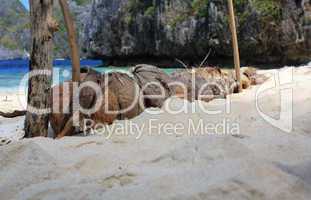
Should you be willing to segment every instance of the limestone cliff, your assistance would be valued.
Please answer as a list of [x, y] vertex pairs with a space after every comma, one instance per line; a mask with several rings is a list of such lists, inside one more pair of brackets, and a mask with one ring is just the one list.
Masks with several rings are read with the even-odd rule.
[[28, 18], [26, 9], [23, 6], [18, 0], [0, 0], [0, 55], [0, 59], [6, 59], [13, 58], [22, 57], [25, 49], [29, 48], [29, 43], [26, 42], [29, 37], [29, 33], [27, 30], [29, 26]]
[[[159, 60], [179, 58], [187, 60], [197, 61], [202, 59], [211, 48], [212, 51], [211, 59], [215, 58], [219, 60], [230, 58], [232, 54], [230, 31], [229, 31], [227, 11], [227, 1], [218, 0], [102, 0], [93, 1], [90, 15], [85, 29], [83, 49], [89, 56], [114, 61], [110, 63], [115, 65], [117, 61], [139, 60], [143, 58]], [[235, 0], [235, 4], [237, 19], [239, 39], [242, 59], [246, 62], [253, 63], [277, 63], [304, 62], [311, 59], [311, 2], [307, 0]]]

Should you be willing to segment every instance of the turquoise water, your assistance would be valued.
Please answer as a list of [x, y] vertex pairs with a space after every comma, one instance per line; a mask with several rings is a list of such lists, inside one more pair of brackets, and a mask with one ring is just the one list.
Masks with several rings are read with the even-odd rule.
[[[29, 60], [0, 60], [0, 91], [12, 92], [19, 90], [20, 85], [22, 80], [27, 78], [26, 74], [28, 73], [29, 65]], [[53, 63], [53, 85], [57, 84], [66, 80], [71, 80], [71, 62], [68, 60], [55, 60]], [[129, 67], [103, 67], [102, 61], [98, 60], [81, 60], [81, 67], [90, 67], [102, 73], [106, 73], [108, 72], [115, 71], [128, 72]], [[169, 74], [177, 69], [172, 68], [162, 69]], [[27, 83], [24, 84], [27, 85]]]

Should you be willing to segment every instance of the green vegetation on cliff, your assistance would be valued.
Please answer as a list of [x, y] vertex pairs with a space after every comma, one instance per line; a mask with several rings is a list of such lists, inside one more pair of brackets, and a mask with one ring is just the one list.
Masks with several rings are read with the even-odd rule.
[[211, 0], [193, 0], [191, 6], [192, 10], [194, 14], [195, 15], [199, 17], [207, 17], [208, 15], [208, 9], [209, 1]]
[[[20, 0], [0, 0], [1, 7], [0, 8], [0, 48], [3, 48], [11, 50], [20, 50], [22, 53], [25, 49], [29, 51], [30, 49], [30, 44], [31, 40], [30, 35], [30, 30], [29, 13], [19, 1]], [[54, 53], [56, 57], [63, 57], [69, 55], [69, 48], [67, 42], [67, 36], [62, 13], [57, 1], [54, 1], [55, 6], [54, 13], [54, 18], [59, 22], [60, 28], [59, 32], [56, 33], [54, 39]], [[74, 9], [71, 11], [76, 19], [77, 27], [79, 36], [83, 29], [77, 12], [83, 11], [83, 7], [91, 3], [93, 0], [71, 0], [69, 2], [71, 6], [74, 6], [74, 8], [79, 7], [80, 10]], [[73, 3], [74, 1], [77, 6]]]
[[29, 24], [27, 12], [25, 9], [18, 0], [0, 0], [1, 7], [0, 8], [0, 47], [3, 47], [7, 49], [14, 50], [22, 50], [26, 48], [27, 48], [27, 44], [25, 42], [25, 36], [27, 28], [29, 28]]

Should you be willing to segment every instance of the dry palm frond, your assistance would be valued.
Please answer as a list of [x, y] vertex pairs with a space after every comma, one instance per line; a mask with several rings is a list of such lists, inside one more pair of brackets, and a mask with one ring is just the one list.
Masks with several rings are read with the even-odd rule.
[[199, 66], [199, 68], [202, 67], [209, 57], [211, 53], [211, 48], [208, 53], [204, 59]]

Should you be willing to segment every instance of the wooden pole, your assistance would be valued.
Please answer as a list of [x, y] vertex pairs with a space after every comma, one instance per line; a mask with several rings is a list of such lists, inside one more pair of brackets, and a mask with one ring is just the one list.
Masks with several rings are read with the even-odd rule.
[[239, 92], [242, 92], [241, 76], [240, 71], [240, 60], [238, 42], [236, 29], [235, 16], [234, 11], [233, 2], [232, 0], [228, 0], [229, 18], [229, 22], [232, 35], [232, 42], [234, 54], [234, 62], [236, 74], [237, 81], [239, 85]]
[[51, 100], [52, 96], [51, 92], [52, 74], [52, 43], [53, 33], [58, 30], [54, 20], [52, 20], [53, 0], [30, 0], [30, 11], [31, 33], [32, 45], [30, 63], [30, 73], [28, 87], [28, 92], [27, 111], [25, 121], [25, 137], [33, 137], [42, 136], [46, 137], [48, 134], [49, 112], [51, 105]]
[[74, 21], [72, 19], [67, 1], [68, 0], [59, 0], [59, 3], [61, 7], [63, 13], [65, 24], [66, 27], [69, 40], [69, 43], [71, 51], [72, 67], [72, 81], [75, 82], [80, 82], [80, 65], [79, 48], [77, 42], [76, 32], [75, 27]]

